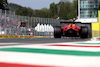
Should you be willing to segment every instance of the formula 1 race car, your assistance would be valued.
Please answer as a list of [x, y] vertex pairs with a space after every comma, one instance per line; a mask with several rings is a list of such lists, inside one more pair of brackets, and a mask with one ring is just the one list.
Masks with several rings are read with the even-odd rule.
[[86, 26], [82, 26], [81, 22], [60, 22], [61, 26], [58, 26], [54, 27], [54, 37], [57, 38], [61, 38], [61, 36], [72, 37], [77, 37], [84, 38], [88, 38], [88, 27]]

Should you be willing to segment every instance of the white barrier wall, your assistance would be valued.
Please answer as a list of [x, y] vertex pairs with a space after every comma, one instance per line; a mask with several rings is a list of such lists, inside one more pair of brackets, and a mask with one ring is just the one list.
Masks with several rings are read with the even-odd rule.
[[39, 32], [53, 32], [54, 30], [53, 26], [48, 24], [39, 24], [39, 22], [35, 28], [36, 31]]

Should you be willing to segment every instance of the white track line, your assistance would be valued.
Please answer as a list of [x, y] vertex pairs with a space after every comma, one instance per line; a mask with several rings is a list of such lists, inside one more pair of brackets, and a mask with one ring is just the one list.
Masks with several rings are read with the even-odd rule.
[[26, 64], [33, 65], [31, 64], [42, 65], [46, 65], [61, 66], [65, 66], [80, 67], [85, 66], [86, 67], [91, 66], [89, 67], [96, 66], [94, 67], [99, 66], [100, 67], [100, 57], [91, 57], [77, 56], [68, 56], [62, 55], [64, 56], [60, 55], [53, 55], [45, 54], [41, 54], [31, 53], [33, 54], [29, 53], [21, 53], [15, 52], [17, 53], [11, 52], [1, 52], [0, 50], [0, 62], [3, 62], [8, 63], [6, 62], [11, 63], [15, 63]]

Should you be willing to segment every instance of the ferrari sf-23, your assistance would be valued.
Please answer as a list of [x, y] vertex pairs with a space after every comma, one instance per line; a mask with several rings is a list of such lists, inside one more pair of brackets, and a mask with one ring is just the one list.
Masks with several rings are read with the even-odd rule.
[[70, 37], [77, 37], [84, 38], [88, 38], [88, 27], [86, 26], [82, 26], [81, 22], [60, 22], [60, 25], [62, 26], [58, 26], [54, 27], [54, 38], [61, 38], [61, 36]]

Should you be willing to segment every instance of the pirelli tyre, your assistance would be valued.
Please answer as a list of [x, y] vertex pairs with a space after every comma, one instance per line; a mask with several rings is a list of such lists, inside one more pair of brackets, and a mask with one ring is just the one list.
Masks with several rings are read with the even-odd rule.
[[80, 37], [83, 38], [88, 38], [88, 27], [84, 26], [82, 26], [80, 32]]
[[55, 28], [54, 26], [54, 38], [61, 38], [61, 27], [60, 26], [56, 26]]

